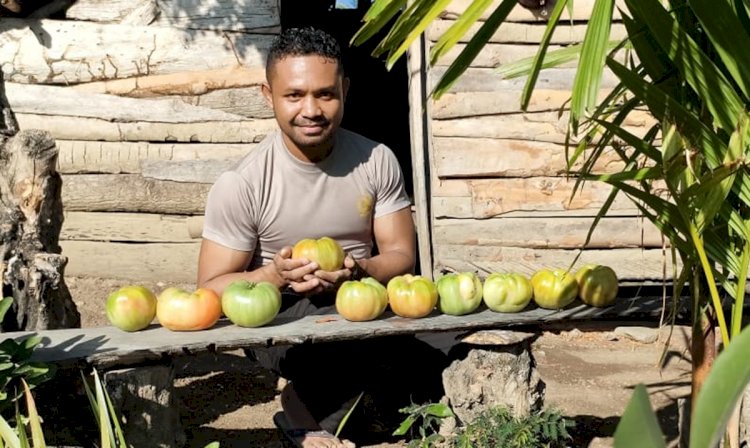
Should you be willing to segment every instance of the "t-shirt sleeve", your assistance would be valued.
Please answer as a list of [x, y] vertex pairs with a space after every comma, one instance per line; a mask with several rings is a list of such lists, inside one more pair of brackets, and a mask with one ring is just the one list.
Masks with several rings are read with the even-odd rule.
[[378, 166], [376, 168], [376, 179], [377, 187], [376, 200], [374, 214], [375, 218], [386, 215], [410, 206], [411, 202], [407, 195], [403, 175], [397, 159], [393, 153], [388, 147], [381, 145], [379, 148]]
[[252, 252], [255, 250], [257, 241], [257, 231], [255, 205], [253, 200], [251, 187], [235, 171], [229, 171], [220, 175], [209, 191], [206, 206], [202, 237], [226, 247], [236, 250]]

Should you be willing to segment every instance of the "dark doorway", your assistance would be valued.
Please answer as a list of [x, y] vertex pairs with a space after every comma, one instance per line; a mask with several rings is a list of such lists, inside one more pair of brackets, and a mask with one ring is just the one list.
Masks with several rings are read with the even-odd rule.
[[335, 0], [281, 0], [281, 24], [284, 29], [296, 27], [312, 26], [322, 29], [336, 38], [340, 42], [346, 72], [351, 81], [351, 87], [348, 94], [342, 126], [376, 141], [381, 142], [390, 147], [399, 160], [405, 179], [408, 195], [413, 198], [413, 186], [410, 144], [408, 92], [408, 82], [405, 56], [401, 58], [391, 70], [387, 71], [383, 59], [377, 59], [371, 56], [372, 51], [384, 35], [376, 36], [365, 45], [358, 47], [349, 46], [349, 42], [361, 25], [361, 20], [370, 5], [370, 0], [359, 0], [355, 9], [335, 9]]

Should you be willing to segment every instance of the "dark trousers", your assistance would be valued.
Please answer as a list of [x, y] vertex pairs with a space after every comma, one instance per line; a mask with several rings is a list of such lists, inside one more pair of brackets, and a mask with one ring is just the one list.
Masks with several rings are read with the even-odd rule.
[[[268, 348], [248, 349], [248, 355], [256, 359], [262, 366], [271, 370], [293, 383], [295, 390], [316, 421], [320, 421], [340, 409], [348, 401], [365, 391], [364, 399], [357, 407], [352, 419], [364, 412], [368, 427], [375, 423], [389, 433], [396, 429], [399, 421], [407, 416], [397, 411], [412, 403], [437, 402], [443, 395], [441, 375], [443, 368], [447, 366], [447, 357], [440, 351], [410, 335], [397, 336], [386, 336], [357, 340], [300, 344], [292, 346], [276, 346]], [[292, 320], [311, 315], [336, 314], [333, 298], [322, 296], [308, 298], [291, 295], [283, 295], [282, 308], [276, 319]]]

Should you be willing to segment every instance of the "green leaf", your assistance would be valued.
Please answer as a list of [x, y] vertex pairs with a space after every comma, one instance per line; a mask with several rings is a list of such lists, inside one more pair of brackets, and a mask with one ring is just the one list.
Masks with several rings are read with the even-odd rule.
[[16, 402], [15, 412], [16, 418], [17, 432], [19, 440], [19, 448], [30, 448], [30, 444], [28, 438], [25, 427], [22, 422], [23, 422], [23, 418], [19, 410], [18, 402]]
[[[390, 51], [386, 64], [388, 70], [390, 70], [399, 58], [404, 54], [411, 44], [429, 25], [448, 5], [453, 0], [429, 0], [424, 3], [430, 4], [430, 7], [420, 19], [415, 26], [409, 29], [408, 33], [399, 46], [394, 50]], [[414, 3], [420, 2], [418, 0]]]
[[214, 441], [216, 442], [212, 442], [205, 446], [204, 448], [220, 448], [220, 446], [219, 442], [218, 442]]
[[7, 312], [10, 308], [13, 302], [13, 298], [11, 297], [4, 297], [0, 302], [0, 320], [2, 320]]
[[335, 433], [335, 436], [338, 437], [346, 424], [352, 413], [360, 401], [363, 395], [364, 395], [364, 391], [362, 391], [357, 398], [351, 407], [344, 416], [339, 424]]
[[747, 361], [747, 355], [750, 351], [750, 331], [746, 328], [726, 346], [723, 352], [718, 355], [710, 372], [697, 398], [693, 412], [692, 421], [701, 423], [691, 425], [690, 436], [690, 448], [713, 448], [717, 445], [725, 429], [727, 422], [750, 379], [750, 365]]
[[22, 379], [21, 381], [23, 386], [26, 399], [27, 408], [32, 439], [34, 448], [45, 448], [46, 446], [39, 416], [32, 394], [27, 383]]
[[634, 447], [643, 448], [661, 448], [666, 447], [663, 435], [660, 428], [655, 414], [652, 410], [648, 394], [644, 385], [638, 384], [631, 399], [626, 408], [624, 413], [617, 426], [614, 436], [614, 444], [615, 448], [630, 448]]
[[21, 443], [17, 434], [5, 419], [0, 415], [0, 436], [7, 444], [8, 448], [20, 448]]
[[750, 55], [748, 51], [750, 47], [750, 35], [734, 11], [730, 3], [725, 0], [689, 0], [689, 5], [708, 35], [713, 46], [717, 52], [727, 70], [744, 94], [745, 98], [749, 97], [750, 81]]
[[404, 435], [415, 422], [417, 417], [414, 415], [409, 415], [391, 435], [397, 436]]
[[450, 417], [454, 415], [452, 411], [449, 406], [443, 403], [432, 403], [427, 406], [424, 411], [426, 415], [432, 415], [437, 417], [444, 418]]
[[440, 98], [466, 70], [505, 19], [516, 4], [517, 0], [502, 0], [502, 3], [493, 12], [467, 44], [459, 55], [448, 68], [437, 83], [432, 92], [432, 96], [436, 99]]
[[435, 65], [438, 60], [454, 47], [476, 21], [480, 18], [482, 14], [494, 0], [474, 0], [464, 11], [461, 15], [439, 39], [434, 45], [430, 52], [430, 64]]
[[604, 67], [613, 15], [614, 0], [596, 0], [587, 27], [580, 59], [573, 84], [570, 119], [574, 129], [576, 129], [579, 121], [596, 103]]
[[364, 43], [378, 33], [383, 27], [387, 25], [390, 21], [406, 4], [406, 0], [376, 0], [367, 12], [364, 18], [365, 23], [355, 34], [350, 41], [350, 45], [358, 46]]
[[644, 155], [655, 162], [660, 163], [662, 159], [662, 155], [657, 148], [650, 144], [645, 140], [634, 135], [622, 127], [597, 118], [593, 121], [618, 137], [631, 147], [638, 153]]

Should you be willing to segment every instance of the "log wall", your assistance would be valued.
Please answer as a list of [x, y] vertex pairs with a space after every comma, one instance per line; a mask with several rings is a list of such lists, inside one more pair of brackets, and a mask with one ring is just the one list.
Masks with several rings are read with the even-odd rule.
[[197, 2], [186, 0], [78, 0], [65, 10], [54, 10], [55, 1], [33, 15], [34, 19], [0, 19], [0, 52], [7, 96], [22, 129], [36, 128], [47, 130], [56, 138], [59, 150], [58, 169], [62, 175], [65, 218], [61, 238], [62, 253], [69, 258], [66, 275], [113, 277], [131, 281], [194, 282], [199, 245], [200, 223], [207, 192], [217, 175], [249, 151], [276, 125], [260, 93], [266, 54], [274, 35], [280, 31], [279, 0], [212, 0]]
[[[484, 276], [492, 272], [516, 271], [529, 275], [543, 267], [569, 268], [581, 248], [582, 253], [578, 263], [593, 262], [610, 265], [622, 279], [633, 281], [658, 280], [671, 271], [670, 261], [664, 257], [662, 236], [656, 228], [638, 214], [636, 206], [622, 195], [618, 196], [606, 218], [602, 219], [588, 245], [584, 247], [589, 228], [597, 212], [610, 193], [608, 185], [589, 182], [573, 196], [575, 180], [566, 178], [566, 106], [574, 79], [575, 63], [542, 71], [527, 112], [520, 111], [520, 100], [525, 78], [503, 79], [494, 71], [498, 65], [534, 55], [546, 25], [545, 17], [517, 6], [467, 71], [441, 99], [430, 102], [430, 181], [433, 275], [438, 276], [447, 271], [475, 271]], [[576, 0], [571, 21], [567, 12], [553, 36], [550, 50], [581, 42], [594, 0]], [[453, 2], [427, 33], [428, 43], [433, 44], [471, 1], [458, 0]], [[459, 53], [466, 39], [429, 72], [431, 81], [436, 82]], [[648, 115], [632, 116], [626, 124], [633, 133], [643, 135], [653, 123]], [[624, 167], [616, 155], [604, 153], [595, 171], [614, 172]], [[611, 73], [605, 72], [600, 95], [605, 96], [618, 81]], [[612, 39], [624, 37], [623, 25], [618, 23], [612, 27]], [[501, 2], [495, 1], [488, 11]], [[469, 35], [479, 28], [476, 24]]]

